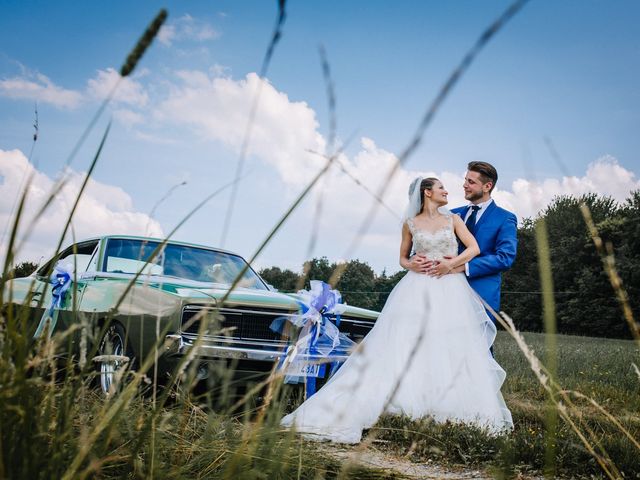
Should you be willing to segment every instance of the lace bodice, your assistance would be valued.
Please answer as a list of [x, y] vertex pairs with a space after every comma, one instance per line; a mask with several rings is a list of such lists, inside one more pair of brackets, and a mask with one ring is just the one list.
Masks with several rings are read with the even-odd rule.
[[446, 256], [456, 256], [458, 251], [458, 244], [454, 232], [452, 215], [448, 215], [448, 225], [433, 232], [430, 232], [416, 227], [413, 218], [407, 219], [407, 224], [412, 235], [413, 239], [413, 248], [416, 253], [423, 254], [433, 260], [438, 260]]

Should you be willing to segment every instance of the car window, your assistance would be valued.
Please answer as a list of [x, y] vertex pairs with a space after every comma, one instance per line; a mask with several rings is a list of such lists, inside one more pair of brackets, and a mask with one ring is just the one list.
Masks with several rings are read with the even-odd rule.
[[104, 265], [104, 271], [111, 273], [128, 273], [135, 274], [139, 272], [146, 274], [163, 274], [162, 259], [162, 252], [158, 252], [154, 257], [154, 252], [159, 246], [159, 242], [152, 242], [129, 239], [109, 239], [106, 247]]
[[80, 274], [85, 272], [98, 246], [99, 240], [87, 242], [73, 245], [64, 250], [57, 256], [52, 259], [44, 265], [38, 270], [37, 275], [47, 277], [51, 274], [56, 264], [60, 264], [65, 265], [68, 270]]
[[140, 272], [144, 274], [156, 274], [158, 275], [163, 274], [163, 267], [152, 262], [146, 262], [142, 260], [124, 258], [115, 256], [111, 256], [107, 258], [106, 272], [115, 273], [135, 273]]
[[[156, 251], [160, 243], [153, 241], [147, 241], [132, 239], [109, 239], [105, 250], [104, 271], [114, 273], [139, 273], [153, 275], [162, 275], [187, 279], [200, 282], [215, 283], [231, 285], [246, 265], [245, 261], [242, 257], [228, 253], [191, 246], [167, 243], [160, 253]], [[247, 288], [266, 290], [266, 286], [252, 269], [248, 268], [240, 279], [239, 286]]]

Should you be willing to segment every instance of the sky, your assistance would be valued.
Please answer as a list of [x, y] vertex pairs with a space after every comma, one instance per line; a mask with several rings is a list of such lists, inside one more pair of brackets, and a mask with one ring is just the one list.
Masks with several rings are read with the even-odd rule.
[[[299, 271], [305, 259], [326, 256], [333, 262], [359, 258], [377, 271], [397, 272], [401, 222], [408, 185], [415, 176], [438, 176], [448, 189], [451, 208], [464, 204], [462, 183], [468, 161], [481, 160], [494, 164], [500, 173], [493, 199], [522, 219], [536, 215], [557, 195], [596, 192], [623, 201], [632, 190], [640, 189], [640, 88], [640, 3], [633, 1], [530, 1], [486, 46], [443, 103], [417, 149], [392, 178], [373, 219], [366, 223], [374, 198], [400, 154], [410, 142], [426, 110], [449, 75], [488, 25], [510, 5], [505, 1], [288, 1], [281, 37], [264, 78], [259, 73], [278, 13], [276, 1], [58, 2], [2, 0], [0, 6], [0, 255], [3, 259], [18, 195], [30, 179], [17, 259], [37, 261], [51, 254], [109, 121], [112, 126], [97, 165], [76, 212], [67, 241], [111, 233], [166, 235], [203, 199], [234, 180], [253, 105], [255, 112], [228, 232], [223, 234], [232, 189], [221, 191], [177, 230], [173, 238], [228, 249], [250, 258], [276, 224], [326, 162], [326, 156], [338, 151], [337, 160], [256, 259], [255, 267], [277, 266]], [[132, 75], [122, 80], [111, 102], [71, 164], [67, 164], [71, 151], [115, 82], [124, 59], [161, 6], [168, 10], [168, 20]], [[335, 94], [336, 137], [331, 143], [331, 112], [318, 49], [325, 50]], [[42, 218], [31, 224], [58, 179], [68, 179]], [[36, 104], [38, 116], [38, 139], [33, 143]]]

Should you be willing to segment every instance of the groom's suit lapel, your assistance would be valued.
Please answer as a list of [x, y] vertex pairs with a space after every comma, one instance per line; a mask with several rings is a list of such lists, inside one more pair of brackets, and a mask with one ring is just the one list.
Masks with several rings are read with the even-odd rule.
[[464, 221], [470, 208], [470, 205], [467, 206], [461, 207], [460, 206], [460, 211], [457, 212], [457, 213], [461, 218]]
[[[491, 215], [495, 209], [496, 205], [495, 201], [493, 201], [487, 206], [486, 211], [485, 211], [477, 222], [475, 226], [475, 230], [477, 231], [477, 230]], [[466, 216], [466, 211], [465, 214]]]

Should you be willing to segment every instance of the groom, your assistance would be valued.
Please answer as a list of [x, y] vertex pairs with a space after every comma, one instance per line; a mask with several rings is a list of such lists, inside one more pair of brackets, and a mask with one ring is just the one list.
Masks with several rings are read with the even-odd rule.
[[480, 254], [464, 265], [465, 273], [471, 286], [491, 307], [494, 311], [499, 312], [500, 306], [501, 274], [510, 268], [516, 256], [517, 242], [517, 221], [514, 214], [496, 205], [491, 195], [498, 178], [497, 171], [490, 163], [475, 161], [469, 163], [467, 169], [463, 186], [466, 200], [470, 201], [469, 205], [453, 209], [452, 212], [459, 215], [475, 238], [480, 249]]

